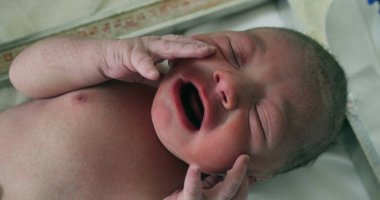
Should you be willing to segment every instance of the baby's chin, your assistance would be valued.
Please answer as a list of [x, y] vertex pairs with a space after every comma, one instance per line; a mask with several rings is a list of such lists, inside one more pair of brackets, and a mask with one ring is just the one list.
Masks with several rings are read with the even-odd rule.
[[[206, 174], [221, 175], [225, 175], [228, 170], [232, 168], [234, 161], [234, 160], [229, 161], [225, 160], [214, 159], [212, 155], [208, 156], [205, 157], [204, 154], [196, 156], [193, 155], [195, 154], [186, 154], [182, 152], [182, 154], [180, 155], [174, 155], [178, 158], [190, 165], [190, 164], [195, 165], [199, 167], [201, 172]], [[172, 153], [175, 154], [177, 153]]]
[[214, 163], [210, 163], [204, 164], [206, 163], [201, 163], [197, 166], [200, 166], [200, 168], [203, 173], [217, 175], [225, 175], [227, 171], [232, 167], [228, 165], [228, 166], [217, 165]]
[[156, 117], [158, 116], [153, 117], [152, 115], [153, 126], [156, 134], [159, 140], [164, 147], [173, 155], [184, 162], [188, 164], [193, 164], [199, 166], [202, 173], [218, 175], [223, 175], [227, 173], [225, 172], [231, 168], [231, 164], [229, 162], [228, 164], [224, 163], [214, 162], [210, 161], [210, 159], [206, 158], [195, 157], [195, 158], [191, 155], [187, 154], [180, 149], [177, 149], [176, 146], [171, 144], [166, 138], [169, 134], [168, 130], [165, 129], [160, 122], [162, 121]]

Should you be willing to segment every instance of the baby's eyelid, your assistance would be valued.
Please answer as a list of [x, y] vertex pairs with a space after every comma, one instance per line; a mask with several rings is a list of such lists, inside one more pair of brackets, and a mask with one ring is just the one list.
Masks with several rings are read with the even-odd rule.
[[234, 59], [234, 63], [235, 63], [238, 69], [241, 69], [241, 64], [240, 66], [239, 60], [233, 47], [232, 46], [231, 41], [228, 37], [228, 42], [230, 50], [231, 50], [233, 59]]
[[253, 105], [251, 106], [253, 111], [256, 116], [258, 128], [261, 130], [261, 133], [265, 141], [267, 140], [266, 135], [265, 129], [264, 129], [262, 120], [259, 113], [258, 109], [258, 105], [257, 103], [253, 103]]
[[237, 57], [237, 56], [233, 48], [230, 50], [232, 50], [233, 56], [235, 62], [239, 68], [240, 70], [241, 68], [241, 66], [238, 58]]

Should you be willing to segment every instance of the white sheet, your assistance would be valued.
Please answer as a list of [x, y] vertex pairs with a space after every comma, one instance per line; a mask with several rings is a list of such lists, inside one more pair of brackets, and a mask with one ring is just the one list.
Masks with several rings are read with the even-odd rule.
[[79, 0], [32, 0], [0, 0], [0, 43], [18, 39], [27, 35], [50, 29], [62, 25], [71, 24], [89, 17], [94, 17], [107, 15], [109, 13], [116, 13], [148, 4], [152, 2], [156, 2], [160, 0]]

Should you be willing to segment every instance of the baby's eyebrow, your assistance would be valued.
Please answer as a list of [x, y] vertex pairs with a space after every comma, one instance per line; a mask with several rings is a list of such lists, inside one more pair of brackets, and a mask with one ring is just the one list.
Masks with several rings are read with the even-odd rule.
[[[229, 36], [227, 35], [224, 37], [226, 44], [229, 44], [230, 42]], [[223, 58], [226, 60], [228, 60], [228, 59], [225, 54], [226, 53], [222, 53]], [[222, 48], [219, 47], [219, 48], [221, 51], [222, 52], [223, 52]], [[231, 49], [230, 50], [231, 46], [227, 47], [229, 48], [230, 51]]]
[[258, 47], [263, 54], [265, 54], [267, 48], [266, 45], [265, 41], [259, 36], [258, 35], [253, 33], [254, 32], [247, 30], [249, 31], [245, 31], [246, 33], [253, 42], [255, 45], [256, 43]]

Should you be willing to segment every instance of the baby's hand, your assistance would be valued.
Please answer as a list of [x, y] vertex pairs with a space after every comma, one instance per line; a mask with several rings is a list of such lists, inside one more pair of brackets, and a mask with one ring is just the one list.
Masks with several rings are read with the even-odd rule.
[[192, 165], [188, 169], [184, 184], [184, 189], [176, 191], [172, 194], [163, 200], [244, 200], [248, 198], [249, 186], [252, 182], [254, 178], [246, 176], [247, 164], [249, 161], [249, 157], [246, 155], [240, 155], [236, 160], [232, 169], [230, 169], [224, 179], [223, 181], [220, 177], [215, 175], [211, 175], [202, 180], [201, 179], [199, 168]]
[[146, 79], [153, 81], [159, 80], [160, 74], [156, 65], [164, 60], [171, 60], [177, 58], [201, 58], [209, 55], [213, 53], [216, 48], [207, 44], [207, 43], [196, 40], [189, 37], [178, 35], [165, 35], [163, 36], [151, 36], [139, 37], [121, 40], [111, 41], [110, 43], [106, 43], [105, 48], [105, 65], [102, 65], [100, 69], [104, 75], [108, 78], [122, 80], [130, 82], [142, 82]]

